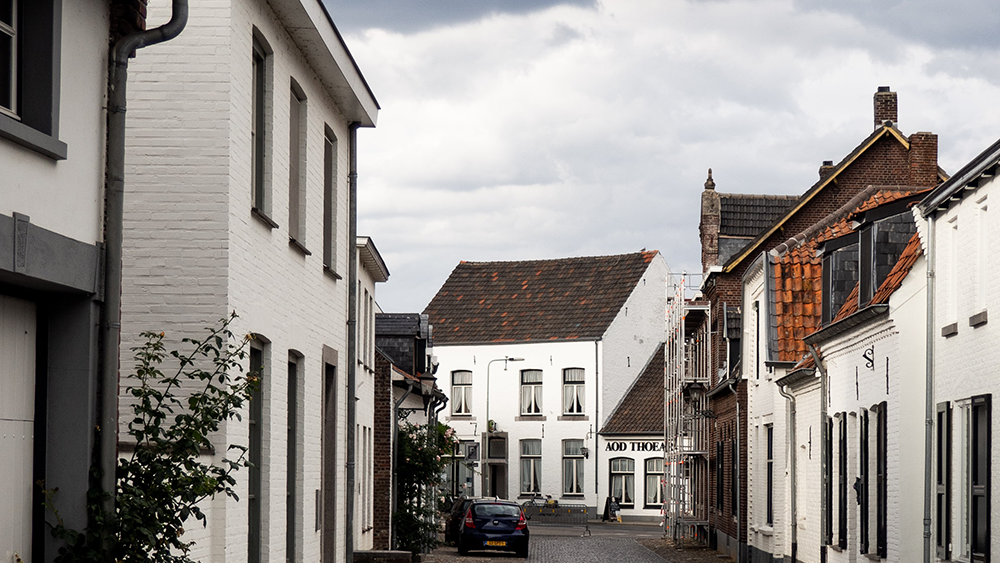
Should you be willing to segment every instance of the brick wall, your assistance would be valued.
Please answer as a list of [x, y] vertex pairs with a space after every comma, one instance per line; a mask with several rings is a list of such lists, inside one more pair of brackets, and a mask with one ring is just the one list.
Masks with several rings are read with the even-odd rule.
[[391, 535], [393, 434], [395, 423], [391, 374], [392, 370], [390, 362], [381, 353], [376, 353], [375, 364], [374, 420], [374, 495], [373, 550], [390, 550]]

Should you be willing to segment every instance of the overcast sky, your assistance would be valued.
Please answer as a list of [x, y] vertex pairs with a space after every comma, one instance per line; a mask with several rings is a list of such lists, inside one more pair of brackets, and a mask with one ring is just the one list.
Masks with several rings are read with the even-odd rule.
[[385, 312], [421, 312], [458, 262], [551, 258], [660, 250], [673, 271], [700, 272], [699, 199], [710, 166], [720, 192], [800, 194], [814, 183], [822, 160], [841, 160], [873, 130], [872, 97], [878, 86], [889, 85], [899, 96], [899, 126], [903, 132], [930, 131], [939, 135], [939, 164], [952, 173], [1000, 137], [1000, 10], [996, 0], [732, 0], [506, 0], [324, 0], [381, 106], [377, 128], [359, 132], [359, 234], [372, 237], [392, 275], [376, 292]]

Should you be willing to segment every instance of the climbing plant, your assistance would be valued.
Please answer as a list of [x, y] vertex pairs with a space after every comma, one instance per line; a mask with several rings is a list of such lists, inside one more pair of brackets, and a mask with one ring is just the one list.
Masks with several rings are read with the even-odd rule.
[[416, 553], [437, 545], [437, 530], [433, 520], [441, 508], [437, 487], [443, 482], [443, 472], [449, 461], [446, 456], [453, 454], [458, 443], [454, 430], [445, 424], [417, 425], [407, 423], [399, 429], [398, 440], [397, 478], [398, 504], [393, 517], [398, 549], [407, 550]]

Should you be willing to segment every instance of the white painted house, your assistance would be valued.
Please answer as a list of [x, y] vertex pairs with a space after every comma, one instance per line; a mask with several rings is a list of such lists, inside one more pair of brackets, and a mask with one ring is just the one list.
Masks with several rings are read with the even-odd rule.
[[667, 266], [658, 251], [643, 252], [625, 255], [509, 262], [460, 262], [425, 310], [434, 328], [434, 350], [439, 361], [438, 384], [449, 396], [449, 413], [441, 419], [454, 428], [463, 442], [480, 448], [478, 466], [458, 493], [524, 500], [534, 494], [549, 495], [561, 502], [587, 504], [593, 511], [612, 492], [614, 452], [606, 452], [597, 434], [660, 346], [663, 338]]
[[921, 450], [923, 400], [917, 374], [922, 357], [923, 263], [910, 207], [929, 190], [902, 186], [869, 188], [810, 229], [771, 252], [761, 254], [744, 275], [743, 373], [748, 382], [748, 539], [753, 560], [783, 557], [801, 561], [855, 561], [858, 553], [896, 561], [913, 560], [916, 544], [904, 539], [920, 532], [919, 499], [903, 492], [922, 483], [919, 468], [901, 461], [900, 452]]
[[[59, 546], [48, 531], [39, 479], [50, 489], [58, 489], [56, 504], [66, 525], [81, 530], [88, 522], [85, 508], [91, 465], [97, 446], [99, 366], [98, 342], [103, 292], [104, 199], [109, 42], [120, 38], [110, 30], [114, 23], [122, 33], [137, 32], [141, 18], [127, 23], [112, 17], [108, 0], [7, 0], [0, 3], [0, 504], [0, 557], [5, 561], [53, 561]], [[137, 8], [121, 1], [121, 8]]]
[[1000, 274], [1000, 223], [997, 218], [995, 198], [1000, 197], [1000, 184], [997, 180], [1000, 140], [981, 153], [930, 194], [917, 208], [927, 223], [922, 226], [929, 266], [933, 273], [927, 339], [931, 352], [926, 374], [931, 383], [931, 416], [934, 432], [927, 463], [933, 477], [924, 492], [931, 521], [929, 555], [940, 561], [1000, 561], [1000, 547], [994, 523], [1000, 523], [1000, 504], [992, 501], [992, 485], [1000, 482], [1000, 455], [993, 446], [999, 443], [1000, 425], [993, 423], [992, 397], [1000, 392], [997, 368], [1000, 364], [1000, 329], [995, 321], [989, 324], [989, 311], [1000, 310], [1000, 286], [995, 282]]
[[[239, 502], [222, 496], [206, 502], [207, 528], [191, 525], [184, 539], [197, 541], [192, 557], [214, 562], [305, 561], [341, 562], [352, 547], [365, 545], [366, 507], [354, 502], [354, 527], [347, 527], [348, 501], [359, 493], [348, 489], [347, 468], [356, 460], [355, 475], [369, 465], [371, 404], [359, 405], [355, 424], [357, 457], [348, 460], [348, 375], [353, 366], [360, 389], [370, 389], [371, 338], [358, 343], [356, 366], [349, 365], [348, 315], [351, 263], [359, 259], [358, 333], [371, 328], [371, 283], [385, 277], [384, 263], [371, 268], [366, 260], [375, 247], [355, 248], [350, 218], [356, 127], [374, 127], [379, 106], [320, 0], [238, 0], [223, 3], [192, 0], [187, 28], [178, 39], [131, 63], [127, 140], [122, 349], [128, 351], [142, 330], [164, 331], [173, 344], [236, 311], [235, 334], [255, 334], [247, 368], [263, 370], [261, 391], [241, 421], [231, 422], [213, 440], [218, 461], [232, 444], [248, 445], [259, 468], [237, 474]], [[165, 18], [163, 2], [149, 4], [149, 21]], [[365, 479], [356, 478], [356, 486], [372, 487]], [[123, 351], [122, 366], [133, 364]]]

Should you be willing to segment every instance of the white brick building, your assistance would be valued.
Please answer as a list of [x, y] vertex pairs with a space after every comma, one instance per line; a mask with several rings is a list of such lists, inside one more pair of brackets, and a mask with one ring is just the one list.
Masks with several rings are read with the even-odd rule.
[[992, 396], [1000, 392], [997, 368], [1000, 364], [1000, 328], [988, 322], [988, 311], [1000, 309], [1000, 286], [995, 282], [1000, 273], [1000, 227], [991, 198], [998, 198], [997, 165], [1000, 160], [1000, 141], [993, 144], [930, 194], [919, 206], [919, 212], [928, 223], [921, 225], [929, 266], [934, 272], [927, 341], [931, 348], [928, 376], [932, 377], [934, 438], [927, 458], [933, 478], [927, 486], [931, 525], [931, 556], [938, 560], [997, 561], [1000, 554], [994, 523], [1000, 522], [1000, 507], [992, 499], [992, 484], [1000, 481], [1000, 463], [996, 450], [998, 426], [993, 421]]
[[[471, 494], [495, 494], [503, 498], [522, 499], [536, 493], [596, 509], [611, 492], [613, 458], [617, 456], [598, 441], [598, 433], [660, 345], [663, 339], [667, 265], [657, 251], [626, 255], [513, 262], [460, 263], [425, 310], [434, 328], [434, 349], [439, 361], [438, 384], [449, 396], [449, 413], [441, 419], [454, 428], [463, 441], [481, 444], [480, 464], [471, 484]], [[492, 433], [487, 429], [490, 419], [497, 425]], [[642, 509], [637, 503], [628, 509]]]
[[[224, 3], [196, 0], [191, 3], [188, 27], [178, 39], [131, 63], [127, 147], [122, 347], [126, 352], [142, 330], [165, 331], [171, 342], [194, 335], [234, 310], [239, 316], [233, 332], [256, 334], [248, 366], [264, 370], [259, 407], [254, 432], [245, 419], [229, 424], [215, 441], [219, 458], [230, 444], [250, 444], [260, 458], [260, 473], [244, 471], [237, 476], [240, 501], [220, 497], [205, 503], [209, 527], [192, 526], [186, 539], [198, 541], [193, 556], [204, 561], [341, 561], [348, 549], [344, 516], [350, 491], [346, 490], [349, 263], [358, 258], [349, 233], [349, 171], [355, 126], [374, 126], [378, 106], [320, 0], [239, 0]], [[370, 403], [358, 407], [358, 455], [365, 457], [371, 417]], [[370, 380], [371, 346], [358, 345], [358, 385]], [[365, 545], [363, 507], [355, 505], [354, 545]], [[359, 301], [359, 332], [370, 326], [373, 303]], [[358, 279], [361, 298], [380, 274], [363, 275]], [[152, 4], [149, 22], [164, 18], [162, 4]], [[123, 366], [133, 365], [124, 351]]]

